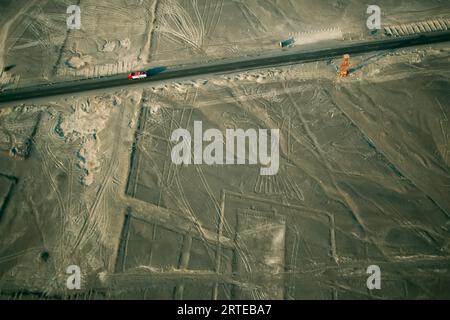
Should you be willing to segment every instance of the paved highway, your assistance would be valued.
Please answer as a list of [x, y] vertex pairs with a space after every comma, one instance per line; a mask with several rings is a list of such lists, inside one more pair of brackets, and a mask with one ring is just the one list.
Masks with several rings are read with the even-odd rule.
[[338, 44], [333, 47], [306, 50], [296, 49], [281, 51], [277, 54], [264, 55], [237, 59], [231, 59], [213, 63], [170, 68], [160, 73], [145, 79], [129, 81], [126, 74], [120, 75], [75, 81], [69, 81], [46, 85], [34, 86], [5, 91], [0, 94], [0, 103], [23, 101], [38, 98], [108, 88], [125, 86], [169, 80], [174, 80], [182, 78], [195, 77], [243, 71], [253, 69], [323, 60], [341, 56], [345, 54], [361, 54], [370, 52], [396, 49], [450, 41], [450, 31], [429, 33], [399, 38], [390, 38], [379, 40], [352, 43]]

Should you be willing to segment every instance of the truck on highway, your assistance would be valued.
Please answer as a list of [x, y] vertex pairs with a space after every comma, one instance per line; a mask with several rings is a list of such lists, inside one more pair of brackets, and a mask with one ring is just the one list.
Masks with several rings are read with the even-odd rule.
[[145, 78], [155, 76], [167, 70], [167, 67], [163, 66], [158, 66], [160, 67], [155, 67], [150, 69], [146, 71], [141, 71], [131, 72], [128, 76], [129, 79], [132, 80], [142, 79]]
[[140, 79], [147, 78], [147, 75], [148, 76], [146, 71], [139, 71], [135, 72], [131, 72], [128, 76], [129, 80], [135, 80]]

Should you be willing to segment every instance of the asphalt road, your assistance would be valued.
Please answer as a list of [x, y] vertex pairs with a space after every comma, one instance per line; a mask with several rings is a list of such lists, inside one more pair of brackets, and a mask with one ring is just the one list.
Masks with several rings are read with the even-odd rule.
[[126, 74], [85, 80], [61, 82], [49, 85], [32, 86], [0, 92], [0, 103], [23, 101], [37, 98], [67, 94], [79, 92], [147, 83], [191, 77], [228, 73], [275, 66], [316, 61], [334, 58], [346, 54], [361, 54], [376, 51], [390, 50], [409, 47], [450, 41], [450, 31], [429, 33], [412, 36], [362, 42], [341, 44], [328, 48], [323, 48], [306, 51], [294, 50], [282, 51], [278, 54], [265, 55], [232, 60], [225, 60], [208, 64], [169, 68], [162, 72], [145, 79], [129, 81]]

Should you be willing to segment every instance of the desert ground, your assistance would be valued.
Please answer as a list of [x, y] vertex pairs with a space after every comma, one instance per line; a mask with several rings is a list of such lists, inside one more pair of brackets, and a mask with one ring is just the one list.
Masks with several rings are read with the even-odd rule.
[[[151, 85], [145, 88], [116, 88], [105, 94], [89, 93], [49, 98], [47, 102], [12, 103], [0, 110], [0, 299], [424, 299], [450, 298], [450, 92], [450, 46], [445, 43], [351, 57], [355, 72], [343, 79], [336, 76], [338, 59]], [[322, 41], [365, 40], [380, 36], [367, 31], [365, 4], [359, 1], [151, 0], [78, 1], [82, 12], [82, 30], [66, 30], [68, 0], [24, 1], [1, 0], [0, 5], [0, 66], [2, 71], [1, 82], [2, 89], [124, 73], [143, 68], [191, 64], [276, 51], [279, 40], [295, 35], [298, 46]], [[202, 121], [204, 129], [257, 128], [280, 128], [280, 169], [276, 176], [260, 176], [258, 166], [174, 165], [171, 160], [171, 132], [177, 128], [193, 129], [194, 121]], [[444, 1], [385, 1], [377, 1], [383, 11], [383, 26], [450, 18], [450, 5]], [[80, 291], [66, 288], [67, 266], [78, 265], [83, 273]], [[382, 289], [368, 291], [366, 269], [371, 265], [381, 266]]]

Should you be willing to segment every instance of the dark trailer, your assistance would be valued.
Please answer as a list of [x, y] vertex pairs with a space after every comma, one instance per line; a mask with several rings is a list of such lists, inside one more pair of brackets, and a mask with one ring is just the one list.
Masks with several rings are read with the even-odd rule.
[[285, 48], [293, 46], [293, 45], [295, 42], [295, 41], [294, 37], [291, 37], [286, 40], [280, 42], [279, 44], [281, 48]]

